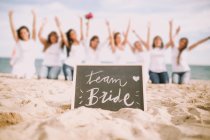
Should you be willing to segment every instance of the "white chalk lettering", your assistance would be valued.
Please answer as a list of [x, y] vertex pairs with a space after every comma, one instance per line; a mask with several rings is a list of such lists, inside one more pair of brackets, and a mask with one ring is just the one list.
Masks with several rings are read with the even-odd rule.
[[91, 73], [87, 75], [85, 75], [85, 77], [89, 77], [89, 78], [86, 84], [89, 84], [90, 85], [95, 82], [95, 83], [99, 83], [103, 82], [109, 84], [117, 84], [118, 82], [119, 86], [123, 87], [126, 86], [127, 82], [127, 81], [123, 83], [121, 79], [116, 79], [112, 77], [108, 76], [102, 77], [98, 76], [98, 74], [104, 72], [102, 71], [95, 72], [91, 71]]
[[98, 93], [99, 89], [100, 88], [93, 88], [89, 90], [86, 92], [90, 92], [90, 94], [89, 99], [88, 97], [89, 103], [85, 105], [89, 106], [94, 105], [98, 102], [98, 97], [96, 96], [94, 96]]
[[[119, 88], [118, 93], [118, 94], [114, 96], [112, 93], [111, 95], [112, 91], [110, 91], [110, 93], [105, 91], [99, 92], [99, 88], [93, 88], [87, 91], [90, 95], [88, 99], [88, 104], [87, 102], [86, 106], [91, 106], [96, 104], [100, 102], [101, 103], [111, 102], [116, 103], [121, 103], [123, 100], [124, 105], [126, 105], [128, 107], [133, 105], [134, 103], [134, 101], [133, 101], [130, 103], [128, 103], [129, 97], [130, 99], [130, 95], [131, 94], [127, 93], [123, 95], [121, 89], [122, 88]], [[101, 96], [97, 96], [98, 94], [102, 94], [101, 93], [103, 94]]]
[[130, 98], [130, 94], [127, 93], [124, 97], [124, 104], [127, 106], [131, 106], [135, 103], [134, 102], [133, 100], [130, 104], [126, 101]]

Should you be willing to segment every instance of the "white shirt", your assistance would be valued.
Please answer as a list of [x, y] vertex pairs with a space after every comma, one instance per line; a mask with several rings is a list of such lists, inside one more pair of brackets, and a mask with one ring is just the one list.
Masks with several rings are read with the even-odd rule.
[[99, 55], [98, 51], [99, 53], [98, 48], [95, 50], [89, 46], [87, 47], [86, 48], [87, 52], [86, 50], [87, 54], [86, 52], [86, 61], [85, 62], [89, 64], [98, 64], [100, 60], [99, 59]]
[[110, 64], [114, 63], [115, 59], [114, 54], [110, 48], [111, 48], [109, 44], [107, 44], [102, 48], [101, 49], [99, 52], [99, 57], [100, 63], [104, 64], [108, 63], [108, 64], [112, 63]]
[[148, 51], [144, 51], [140, 52], [136, 51], [134, 53], [136, 60], [137, 63], [142, 63], [149, 64], [149, 57], [150, 59], [149, 52]]
[[48, 66], [60, 66], [62, 65], [61, 56], [62, 53], [61, 42], [57, 42], [57, 43], [52, 44], [48, 47], [44, 53], [44, 56], [43, 65]]
[[14, 57], [12, 61], [13, 61], [12, 64], [13, 68], [12, 73], [17, 76], [20, 77], [24, 77], [31, 78], [35, 73], [35, 60], [36, 54], [34, 50], [35, 50], [36, 44], [34, 40], [30, 39], [31, 40], [25, 41], [19, 40], [15, 48], [16, 52]]
[[130, 64], [128, 63], [132, 64], [130, 63], [135, 63], [136, 61], [135, 55], [134, 57], [132, 50], [131, 52], [131, 49], [127, 46], [126, 45], [124, 49], [122, 49], [122, 50], [116, 47], [114, 55], [115, 55], [115, 63], [118, 64]]
[[150, 53], [150, 63], [149, 70], [151, 70], [153, 72], [159, 73], [167, 71], [166, 65], [166, 61], [165, 57], [166, 51], [163, 47], [163, 49], [159, 48], [155, 48], [151, 50]]
[[90, 47], [90, 42], [89, 44], [90, 40], [89, 42], [90, 39], [87, 39], [83, 42], [85, 42], [85, 48], [86, 54], [85, 63], [90, 64], [95, 64], [99, 63], [99, 48], [97, 47], [94, 51], [94, 49]]
[[175, 46], [172, 50], [172, 71], [175, 72], [183, 72], [190, 71], [190, 68], [188, 64], [187, 59], [188, 50], [186, 50], [182, 51], [180, 58], [180, 61], [178, 65], [177, 63], [177, 59], [179, 52], [178, 48], [176, 47]]
[[69, 56], [65, 61], [64, 63], [67, 65], [74, 67], [75, 65], [80, 64], [85, 62], [86, 55], [85, 50], [85, 46], [83, 42], [82, 41], [78, 44], [80, 45], [74, 45], [74, 43], [71, 47], [71, 50], [69, 54]]

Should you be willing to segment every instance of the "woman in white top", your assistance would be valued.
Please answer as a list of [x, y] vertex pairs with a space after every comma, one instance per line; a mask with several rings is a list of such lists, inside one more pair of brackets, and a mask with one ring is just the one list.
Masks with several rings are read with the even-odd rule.
[[100, 41], [98, 36], [96, 35], [92, 36], [89, 41], [89, 37], [90, 23], [89, 18], [86, 25], [86, 37], [85, 41], [86, 39], [85, 43], [86, 42], [85, 46], [86, 50], [86, 63], [91, 64], [98, 64], [99, 62], [99, 45]]
[[189, 82], [190, 80], [190, 70], [191, 72], [189, 65], [187, 61], [187, 53], [192, 50], [199, 45], [209, 40], [210, 38], [210, 36], [200, 40], [195, 43], [194, 43], [188, 47], [188, 39], [185, 37], [184, 37], [179, 40], [179, 44], [178, 47], [175, 47], [174, 42], [174, 36], [173, 38], [171, 34], [170, 37], [170, 39], [172, 43], [171, 42], [172, 46], [172, 83], [181, 84], [185, 84]]
[[129, 21], [127, 29], [124, 35], [124, 39], [122, 42], [121, 35], [119, 32], [112, 33], [109, 22], [107, 20], [106, 22], [107, 28], [108, 28], [110, 44], [112, 52], [115, 56], [116, 59], [115, 62], [117, 64], [134, 63], [135, 61], [135, 59], [129, 47], [125, 47], [128, 45], [128, 36], [130, 29], [130, 21]]
[[9, 11], [9, 15], [10, 25], [12, 32], [13, 37], [16, 43], [15, 51], [15, 55], [13, 57], [11, 61], [12, 69], [13, 67], [12, 72], [16, 77], [21, 78], [31, 78], [34, 76], [35, 72], [35, 58], [34, 49], [36, 45], [35, 41], [36, 39], [36, 15], [34, 11], [32, 11], [33, 19], [33, 25], [32, 34], [32, 38], [30, 38], [30, 34], [29, 30], [26, 26], [22, 26], [16, 31], [13, 20], [13, 11]]
[[[155, 84], [162, 84], [169, 83], [169, 78], [166, 66], [166, 60], [165, 56], [166, 52], [166, 49], [170, 47], [171, 43], [170, 40], [165, 46], [162, 39], [159, 35], [158, 35], [154, 37], [152, 45], [152, 49], [150, 46], [150, 43], [149, 43], [146, 45], [148, 50], [149, 50], [150, 54], [150, 59], [149, 74], [151, 82]], [[169, 32], [171, 32], [172, 28], [170, 23], [169, 25], [170, 28]]]
[[60, 74], [62, 62], [61, 60], [61, 56], [64, 42], [63, 39], [65, 35], [62, 32], [60, 27], [60, 23], [57, 17], [55, 17], [55, 21], [58, 28], [60, 32], [62, 39], [63, 40], [59, 41], [59, 37], [57, 33], [57, 32], [54, 31], [50, 32], [47, 38], [42, 37], [42, 33], [45, 25], [46, 23], [46, 19], [42, 24], [40, 30], [38, 34], [40, 42], [42, 43], [44, 47], [43, 51], [44, 53], [44, 57], [42, 67], [39, 74], [39, 78], [56, 79], [58, 79], [59, 74]]
[[149, 44], [150, 36], [150, 24], [148, 24], [147, 37], [147, 41], [145, 41], [137, 34], [135, 30], [133, 30], [134, 35], [138, 38], [138, 41], [135, 41], [133, 45], [129, 42], [129, 45], [132, 51], [136, 58], [136, 63], [139, 64], [143, 64], [144, 68], [145, 75], [147, 80], [149, 79], [148, 73], [149, 59], [149, 52], [147, 48], [150, 48], [147, 45]]
[[64, 77], [65, 75], [65, 80], [73, 80], [73, 76], [74, 68], [77, 64], [81, 64], [85, 62], [85, 46], [83, 32], [83, 21], [81, 16], [80, 18], [80, 30], [81, 36], [79, 40], [77, 37], [77, 35], [75, 30], [74, 29], [70, 29], [66, 34], [67, 41], [66, 39], [64, 42], [65, 44], [68, 49], [67, 52], [68, 53], [67, 56], [68, 56], [64, 63], [63, 67]]

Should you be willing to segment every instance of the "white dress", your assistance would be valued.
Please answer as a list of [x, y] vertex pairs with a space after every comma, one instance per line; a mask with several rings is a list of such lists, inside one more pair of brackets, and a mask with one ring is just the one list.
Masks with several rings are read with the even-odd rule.
[[12, 65], [13, 69], [12, 70], [12, 74], [13, 74], [18, 77], [27, 78], [32, 78], [32, 77], [35, 73], [35, 50], [34, 52], [36, 44], [34, 40], [31, 39], [27, 41], [21, 41], [23, 40], [18, 41], [15, 48], [16, 52], [14, 57], [12, 61]]
[[45, 52], [44, 53], [43, 65], [46, 66], [61, 66], [62, 64], [61, 56], [62, 54], [61, 42], [60, 42], [53, 44], [47, 48]]
[[185, 50], [181, 53], [180, 60], [179, 64], [177, 64], [177, 59], [179, 52], [178, 48], [176, 47], [175, 46], [172, 50], [172, 72], [185, 72], [190, 71], [190, 68], [188, 64], [187, 59], [188, 50]]
[[69, 54], [69, 58], [68, 56], [64, 63], [67, 65], [74, 67], [78, 64], [81, 64], [85, 62], [86, 55], [85, 50], [85, 45], [82, 41], [78, 44], [80, 45], [73, 45], [71, 46], [71, 50]]
[[149, 69], [150, 71], [158, 73], [165, 72], [167, 71], [166, 65], [166, 61], [165, 54], [166, 56], [166, 51], [163, 47], [163, 49], [159, 48], [155, 48], [151, 50], [150, 53], [150, 64]]

